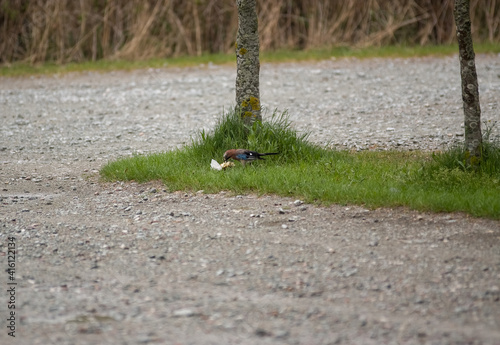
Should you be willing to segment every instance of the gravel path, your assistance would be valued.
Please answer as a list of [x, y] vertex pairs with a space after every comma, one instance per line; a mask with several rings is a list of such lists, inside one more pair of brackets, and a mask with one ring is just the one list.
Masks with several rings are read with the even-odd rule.
[[[161, 184], [101, 183], [96, 172], [110, 159], [133, 154], [169, 150], [189, 141], [199, 128], [211, 129], [222, 111], [234, 104], [234, 66], [206, 66], [182, 69], [173, 68], [127, 72], [69, 74], [58, 76], [0, 79], [0, 252], [1, 344], [457, 344], [500, 344], [500, 222], [455, 214], [431, 214], [399, 209], [370, 210], [357, 206], [320, 207], [285, 198], [269, 196], [167, 192]], [[412, 59], [331, 60], [314, 63], [264, 64], [261, 69], [261, 99], [268, 109], [288, 107], [291, 120], [298, 129], [310, 131], [315, 142], [348, 149], [441, 149], [463, 138], [458, 57], [430, 58]], [[500, 56], [477, 56], [483, 119], [492, 123], [500, 120]], [[8, 275], [9, 249], [16, 248], [15, 273]], [[15, 328], [15, 340], [8, 335], [11, 322]], [[498, 125], [491, 134], [498, 136]]]

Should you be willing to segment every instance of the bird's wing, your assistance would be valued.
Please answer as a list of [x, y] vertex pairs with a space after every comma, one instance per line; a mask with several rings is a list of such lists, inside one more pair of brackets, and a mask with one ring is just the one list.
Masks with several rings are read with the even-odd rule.
[[235, 155], [236, 158], [240, 160], [246, 160], [250, 159], [251, 155], [250, 155], [246, 153], [239, 153]]
[[258, 152], [249, 150], [243, 150], [237, 154], [236, 157], [243, 160], [257, 160], [260, 156], [260, 154]]

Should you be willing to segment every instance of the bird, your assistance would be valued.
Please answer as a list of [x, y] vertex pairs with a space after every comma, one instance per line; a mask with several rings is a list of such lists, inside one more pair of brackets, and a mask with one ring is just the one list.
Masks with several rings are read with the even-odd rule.
[[258, 153], [258, 152], [245, 149], [230, 149], [225, 152], [223, 157], [224, 161], [228, 161], [229, 159], [233, 159], [241, 162], [244, 167], [247, 162], [251, 162], [257, 160], [265, 160], [261, 156], [274, 155], [280, 154], [278, 152], [270, 153]]

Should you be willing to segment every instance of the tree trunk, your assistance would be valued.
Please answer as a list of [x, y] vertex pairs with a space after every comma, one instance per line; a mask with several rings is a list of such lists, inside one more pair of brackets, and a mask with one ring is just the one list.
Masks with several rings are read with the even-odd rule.
[[236, 103], [241, 115], [245, 122], [250, 123], [256, 120], [261, 120], [261, 113], [259, 83], [259, 73], [260, 69], [259, 52], [258, 22], [256, 10], [256, 0], [236, 0], [238, 11], [238, 28], [236, 42], [237, 69], [236, 84]]
[[456, 24], [461, 76], [462, 83], [462, 94], [464, 114], [465, 140], [466, 149], [468, 153], [467, 158], [467, 163], [474, 165], [480, 164], [481, 156], [482, 137], [480, 120], [481, 114], [479, 99], [478, 84], [475, 62], [475, 56], [471, 33], [471, 25], [469, 9], [469, 0], [455, 0], [454, 15]]

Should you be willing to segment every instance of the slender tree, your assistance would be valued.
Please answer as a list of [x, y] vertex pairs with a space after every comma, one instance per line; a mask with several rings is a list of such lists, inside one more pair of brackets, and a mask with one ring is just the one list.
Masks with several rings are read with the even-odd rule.
[[472, 37], [471, 35], [470, 4], [470, 0], [455, 0], [454, 7], [454, 15], [456, 24], [457, 38], [459, 49], [459, 54], [464, 115], [465, 139], [466, 149], [468, 153], [467, 158], [467, 163], [472, 165], [480, 163], [481, 157], [482, 135], [481, 130], [481, 112], [479, 98], [478, 83]]
[[259, 50], [258, 21], [256, 9], [256, 0], [236, 0], [238, 12], [238, 28], [236, 42], [237, 69], [236, 84], [236, 103], [242, 117], [248, 124], [256, 120], [261, 120], [261, 111], [259, 85], [259, 75], [260, 69]]

